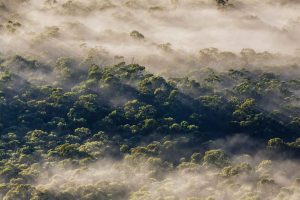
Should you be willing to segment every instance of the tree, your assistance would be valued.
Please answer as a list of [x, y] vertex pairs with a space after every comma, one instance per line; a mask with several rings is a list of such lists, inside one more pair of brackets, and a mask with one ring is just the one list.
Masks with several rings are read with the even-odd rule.
[[198, 163], [200, 163], [202, 159], [202, 155], [199, 153], [193, 153], [191, 157], [191, 162], [196, 163], [200, 164]]
[[231, 166], [226, 167], [222, 170], [221, 175], [227, 177], [233, 176], [237, 176], [245, 173], [250, 173], [250, 172], [252, 169], [252, 167], [247, 163], [244, 162], [237, 165]]
[[59, 58], [56, 62], [55, 68], [54, 68], [56, 73], [58, 74], [62, 81], [67, 81], [71, 80], [74, 76], [74, 70], [72, 70], [75, 64], [72, 60], [73, 59], [67, 58]]
[[30, 200], [35, 190], [31, 185], [20, 184], [22, 185], [18, 185], [7, 192], [8, 193], [4, 196], [3, 200], [15, 200], [19, 199], [26, 200]]
[[230, 163], [229, 157], [225, 154], [225, 152], [219, 149], [215, 150], [212, 150], [206, 151], [203, 159], [205, 167], [206, 166], [212, 166], [220, 168], [222, 168], [229, 165]]
[[131, 37], [138, 40], [142, 40], [145, 39], [144, 35], [139, 32], [135, 30], [131, 32], [130, 35]]
[[271, 150], [285, 150], [283, 149], [287, 147], [287, 146], [284, 141], [280, 138], [273, 138], [269, 140], [268, 143], [267, 148], [269, 148]]
[[217, 4], [220, 5], [224, 6], [228, 4], [229, 0], [216, 0]]

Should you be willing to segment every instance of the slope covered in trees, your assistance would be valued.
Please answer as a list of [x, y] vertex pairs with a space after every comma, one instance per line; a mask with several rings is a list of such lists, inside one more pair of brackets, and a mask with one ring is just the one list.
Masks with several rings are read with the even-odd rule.
[[[1, 138], [0, 142], [1, 160], [0, 167], [2, 199], [152, 199], [156, 198], [167, 199], [219, 199], [220, 195], [229, 195], [226, 199], [255, 199], [277, 197], [294, 198], [299, 195], [297, 173], [290, 175], [290, 169], [297, 169], [297, 161], [291, 161], [287, 168], [275, 164], [284, 158], [295, 159], [299, 156], [300, 118], [299, 92], [300, 88], [299, 76], [288, 76], [256, 69], [233, 69], [222, 72], [207, 68], [180, 78], [166, 78], [149, 73], [144, 67], [137, 64], [120, 63], [116, 65], [103, 67], [88, 62], [67, 58], [60, 58], [54, 63], [45, 64], [36, 60], [17, 56], [1, 58], [0, 89], [0, 128]], [[186, 180], [196, 187], [204, 187], [203, 191], [197, 193], [195, 189], [182, 187], [183, 194], [172, 191], [172, 187], [164, 184], [185, 184]], [[252, 142], [252, 146], [234, 142], [234, 137], [243, 137]], [[201, 178], [215, 182], [219, 186], [210, 186], [200, 182]], [[236, 186], [238, 192], [226, 194], [219, 187], [226, 187], [229, 192]], [[276, 173], [283, 173], [287, 182], [278, 179]], [[280, 187], [287, 187], [288, 193], [282, 190], [271, 193]], [[179, 183], [174, 174], [180, 174], [183, 182]], [[246, 182], [252, 187], [244, 188]], [[191, 175], [199, 178], [192, 180]], [[221, 137], [225, 141], [217, 142]], [[157, 193], [151, 190], [163, 190]], [[61, 185], [58, 190], [55, 185]], [[209, 187], [214, 189], [209, 193]], [[251, 154], [246, 156], [241, 153]], [[255, 179], [247, 181], [251, 177]]]

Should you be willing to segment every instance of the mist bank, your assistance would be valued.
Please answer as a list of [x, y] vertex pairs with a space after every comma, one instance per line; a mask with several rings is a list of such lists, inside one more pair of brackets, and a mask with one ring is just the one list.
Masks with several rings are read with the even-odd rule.
[[[185, 143], [183, 137], [157, 141], [125, 150], [122, 158], [117, 159], [113, 157], [103, 155], [107, 148], [105, 142], [88, 141], [76, 146], [77, 151], [88, 153], [88, 157], [67, 158], [57, 157], [64, 151], [61, 147], [57, 148], [49, 154], [41, 155], [39, 162], [28, 166], [17, 164], [19, 159], [25, 160], [25, 156], [15, 155], [16, 163], [13, 169], [19, 171], [17, 177], [11, 178], [8, 184], [4, 180], [11, 175], [1, 173], [1, 197], [6, 200], [25, 199], [54, 200], [88, 199], [141, 200], [139, 199], [149, 200], [154, 199], [175, 200], [179, 199], [186, 200], [255, 200], [263, 199], [270, 200], [279, 200], [284, 199], [297, 200], [300, 194], [299, 171], [299, 160], [283, 158], [272, 159], [266, 154], [266, 150], [260, 149], [261, 151], [251, 155], [235, 153], [229, 151], [225, 151], [211, 147], [204, 151], [199, 149], [192, 151], [188, 148], [184, 156], [176, 153], [186, 149], [177, 149], [179, 144]], [[239, 144], [243, 136], [227, 137], [228, 146], [226, 150], [230, 149], [230, 144]], [[270, 140], [267, 147], [269, 153], [276, 153], [276, 148], [281, 148]], [[6, 163], [5, 168], [7, 172], [12, 171], [11, 163]], [[244, 143], [254, 142], [249, 138]], [[293, 145], [300, 144], [298, 139]], [[175, 158], [181, 161], [174, 163]], [[36, 152], [35, 157], [42, 152]], [[219, 141], [213, 141], [217, 145]]]
[[[122, 1], [105, 0], [75, 1], [50, 0], [42, 1], [31, 0], [15, 1], [2, 1], [0, 8], [2, 12], [0, 18], [0, 51], [7, 55], [17, 54], [35, 57], [46, 61], [55, 60], [59, 57], [83, 57], [95, 53], [103, 65], [109, 65], [124, 61], [128, 63], [137, 63], [147, 66], [154, 72], [177, 70], [179, 74], [186, 70], [205, 66], [218, 68], [254, 65], [259, 68], [267, 66], [274, 66], [299, 65], [299, 16], [298, 12], [300, 5], [297, 1], [231, 1], [225, 6], [218, 6], [214, 0], [184, 1], [179, 0], [163, 1], [144, 1], [140, 0]], [[251, 59], [244, 58], [244, 53], [256, 57]], [[247, 48], [252, 50], [242, 50]], [[220, 49], [219, 52], [214, 48]]]
[[[204, 167], [194, 161], [188, 162], [184, 162], [180, 165], [176, 167], [169, 167], [165, 168], [158, 165], [168, 165], [165, 163], [161, 163], [160, 159], [151, 158], [138, 160], [139, 164], [129, 164], [126, 162], [102, 162], [82, 170], [78, 169], [70, 170], [49, 169], [54, 171], [52, 177], [43, 177], [42, 182], [35, 186], [37, 193], [43, 193], [51, 199], [70, 199], [74, 198], [91, 199], [141, 199], [171, 199], [198, 200], [206, 199], [223, 200], [264, 199], [268, 200], [286, 199], [295, 200], [299, 198], [299, 174], [295, 173], [291, 173], [291, 171], [297, 172], [299, 169], [299, 163], [291, 161], [273, 162], [269, 160], [264, 160], [253, 166], [245, 162], [237, 163], [222, 169], [212, 169], [208, 166]], [[43, 180], [50, 180], [46, 182]]]

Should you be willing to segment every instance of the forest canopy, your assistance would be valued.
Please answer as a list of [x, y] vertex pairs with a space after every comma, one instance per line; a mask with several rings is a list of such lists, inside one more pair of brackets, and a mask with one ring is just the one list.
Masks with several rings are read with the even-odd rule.
[[[156, 194], [148, 190], [146, 180], [157, 181], [161, 184], [169, 178], [172, 184], [176, 180], [172, 173], [185, 173], [180, 177], [189, 179], [194, 172], [198, 178], [209, 176], [214, 170], [219, 174], [210, 178], [216, 182], [219, 176], [226, 181], [232, 179], [238, 184], [243, 182], [239, 177], [259, 176], [250, 184], [258, 184], [256, 189], [245, 190], [241, 189], [230, 198], [241, 199], [244, 195], [264, 197], [255, 193], [259, 190], [273, 190], [277, 187], [293, 187], [297, 173], [286, 183], [276, 182], [275, 172], [287, 170], [278, 166], [278, 171], [269, 171], [273, 162], [268, 160], [258, 162], [252, 157], [259, 152], [264, 155], [261, 159], [273, 159], [275, 163], [284, 158], [297, 159], [300, 151], [299, 141], [300, 135], [299, 77], [289, 78], [278, 73], [247, 69], [232, 69], [220, 72], [210, 68], [194, 72], [192, 77], [166, 78], [148, 72], [144, 67], [137, 64], [120, 63], [112, 66], [101, 66], [70, 58], [60, 58], [52, 65], [17, 55], [10, 57], [2, 57], [0, 79], [0, 126], [1, 138], [0, 142], [1, 160], [0, 166], [1, 192], [3, 199], [75, 199], [152, 199], [158, 197], [168, 198], [168, 193], [175, 198], [184, 198], [166, 189], [166, 193]], [[218, 199], [223, 192], [215, 187], [214, 193], [203, 192], [200, 196], [211, 195]], [[111, 180], [114, 176], [120, 176], [124, 173], [132, 173], [133, 177], [127, 178], [129, 182], [124, 182], [119, 178]], [[136, 170], [143, 174], [143, 182], [137, 185], [129, 183], [138, 177]], [[194, 199], [193, 189], [185, 189], [186, 199]], [[94, 170], [95, 177], [111, 182], [108, 184], [88, 178]], [[113, 176], [108, 176], [108, 165], [113, 165]], [[273, 196], [280, 195], [290, 196], [276, 192], [263, 194]], [[254, 144], [242, 143], [243, 136]], [[62, 184], [59, 191], [54, 188], [56, 184]], [[291, 167], [296, 169], [299, 164], [291, 163]], [[203, 184], [195, 180], [194, 185], [199, 186]], [[227, 141], [217, 142], [221, 138], [228, 138]], [[71, 189], [74, 181], [78, 181], [75, 188]], [[43, 76], [53, 78], [50, 83]], [[219, 184], [229, 187], [227, 183], [221, 181]], [[296, 195], [298, 190], [291, 189]], [[71, 176], [73, 180], [65, 179]]]

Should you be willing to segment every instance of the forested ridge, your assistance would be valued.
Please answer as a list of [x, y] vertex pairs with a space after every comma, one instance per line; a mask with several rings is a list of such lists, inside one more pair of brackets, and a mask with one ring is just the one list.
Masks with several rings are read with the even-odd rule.
[[[60, 58], [53, 63], [44, 63], [37, 60], [16, 55], [1, 59], [0, 89], [1, 99], [0, 103], [1, 161], [1, 193], [4, 199], [87, 199], [151, 199], [155, 197], [135, 197], [143, 194], [136, 194], [133, 190], [122, 188], [106, 188], [100, 181], [88, 187], [77, 185], [78, 191], [69, 191], [71, 182], [66, 181], [59, 191], [38, 181], [42, 177], [56, 178], [49, 172], [53, 168], [72, 170], [88, 168], [108, 158], [122, 164], [121, 172], [127, 164], [134, 170], [139, 162], [144, 162], [149, 171], [148, 177], [159, 180], [168, 172], [185, 169], [190, 173], [199, 170], [220, 170], [219, 177], [243, 176], [249, 173], [259, 173], [259, 165], [271, 165], [272, 161], [264, 161], [256, 167], [251, 165], [254, 161], [237, 162], [232, 160], [236, 152], [254, 155], [259, 151], [263, 151], [264, 157], [277, 160], [290, 158], [295, 160], [299, 155], [300, 111], [299, 98], [300, 83], [298, 75], [286, 76], [279, 73], [247, 68], [219, 71], [209, 68], [205, 68], [182, 77], [166, 78], [148, 72], [144, 67], [137, 64], [120, 63], [112, 66], [99, 66], [86, 60], [79, 61], [71, 58]], [[238, 133], [247, 139], [255, 141], [252, 146], [246, 147], [238, 143], [228, 149], [221, 150], [217, 139], [235, 137]], [[272, 172], [257, 177], [257, 184], [271, 184], [271, 188], [280, 186], [272, 178]], [[260, 196], [252, 193], [248, 195]]]

